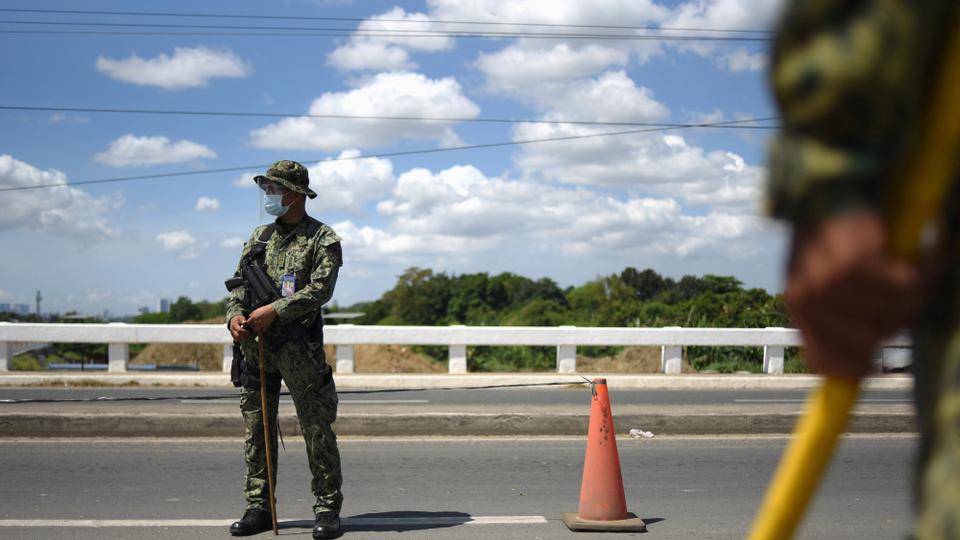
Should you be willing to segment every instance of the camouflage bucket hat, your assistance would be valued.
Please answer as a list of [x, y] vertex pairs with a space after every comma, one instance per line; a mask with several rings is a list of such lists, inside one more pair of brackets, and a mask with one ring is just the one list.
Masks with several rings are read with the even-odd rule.
[[275, 182], [291, 190], [305, 194], [311, 198], [315, 198], [317, 194], [309, 188], [309, 184], [308, 169], [301, 164], [297, 162], [289, 160], [276, 161], [263, 175], [254, 176], [254, 181], [259, 184], [260, 180], [266, 180]]

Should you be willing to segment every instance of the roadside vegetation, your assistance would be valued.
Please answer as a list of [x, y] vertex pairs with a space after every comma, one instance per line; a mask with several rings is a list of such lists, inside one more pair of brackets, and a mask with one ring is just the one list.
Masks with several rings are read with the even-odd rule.
[[[453, 275], [422, 268], [410, 268], [398, 277], [396, 285], [377, 300], [335, 309], [331, 311], [364, 312], [364, 317], [351, 321], [357, 324], [396, 325], [557, 326], [561, 325], [613, 327], [725, 327], [754, 328], [790, 326], [781, 295], [771, 295], [761, 288], [746, 289], [735, 277], [710, 275], [700, 277], [688, 275], [676, 280], [648, 269], [642, 271], [629, 267], [619, 273], [596, 278], [580, 286], [563, 288], [548, 278], [534, 280], [511, 273], [492, 275], [485, 273]], [[469, 370], [474, 371], [537, 371], [555, 369], [555, 347], [471, 347], [468, 351]], [[685, 349], [686, 362], [692, 370], [728, 373], [739, 371], [759, 372], [762, 367], [762, 348], [689, 347]], [[578, 347], [578, 354], [585, 359], [614, 359], [624, 351], [624, 347]], [[415, 347], [417, 351], [438, 362], [446, 362], [447, 350], [443, 347]], [[797, 350], [788, 350], [786, 364], [793, 373], [804, 369]]]

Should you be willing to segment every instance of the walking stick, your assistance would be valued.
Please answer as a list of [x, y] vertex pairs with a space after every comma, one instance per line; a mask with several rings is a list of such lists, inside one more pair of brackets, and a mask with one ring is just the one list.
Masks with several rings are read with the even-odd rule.
[[275, 535], [279, 535], [277, 521], [273, 479], [273, 474], [270, 429], [267, 406], [264, 354], [263, 339], [262, 333], [257, 339], [259, 358], [260, 389], [261, 403], [261, 413], [264, 435], [264, 444], [266, 453], [267, 473], [267, 477], [271, 516], [273, 529]]
[[[919, 260], [923, 247], [922, 236], [926, 228], [934, 224], [957, 172], [956, 156], [960, 149], [960, 69], [960, 27], [955, 23], [941, 61], [938, 83], [932, 93], [929, 108], [912, 151], [904, 161], [888, 211], [892, 254], [907, 260]], [[791, 442], [784, 454], [758, 513], [749, 536], [749, 540], [783, 540], [791, 538], [829, 461], [836, 442], [846, 425], [850, 410], [859, 392], [859, 381], [827, 376], [821, 388], [810, 395], [804, 415], [798, 423]]]

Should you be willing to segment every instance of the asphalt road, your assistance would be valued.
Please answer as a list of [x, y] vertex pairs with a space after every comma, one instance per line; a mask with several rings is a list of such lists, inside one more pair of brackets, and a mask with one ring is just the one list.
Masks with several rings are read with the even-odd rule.
[[[541, 407], [589, 404], [588, 386], [493, 389], [417, 390], [348, 390], [339, 392], [342, 406], [427, 404], [460, 406], [483, 405], [527, 405]], [[804, 402], [810, 390], [702, 390], [698, 389], [646, 390], [610, 390], [612, 405], [732, 405], [736, 404], [766, 406], [773, 404], [794, 404]], [[95, 399], [101, 397], [125, 398], [182, 396], [187, 399], [151, 402], [153, 406], [165, 404], [174, 407], [183, 403], [202, 404], [193, 400], [199, 396], [234, 396], [227, 399], [205, 402], [210, 404], [238, 402], [236, 390], [219, 388], [24, 388], [0, 387], [0, 408], [4, 399]], [[861, 393], [860, 402], [878, 404], [912, 404], [912, 390], [868, 390]]]
[[[239, 440], [0, 441], [0, 538], [227, 538], [227, 525], [242, 514], [241, 482], [242, 452]], [[346, 439], [341, 442], [345, 479], [347, 538], [488, 539], [611, 539], [611, 534], [571, 533], [559, 521], [560, 513], [577, 509], [585, 443], [580, 439], [536, 439], [406, 440]], [[629, 509], [647, 521], [649, 531], [643, 538], [732, 539], [744, 537], [786, 439], [780, 438], [658, 438], [646, 440], [619, 440], [620, 456]], [[909, 437], [858, 437], [845, 439], [798, 539], [902, 539], [909, 526], [909, 476], [916, 439]], [[278, 500], [283, 537], [309, 538], [311, 496], [302, 441], [291, 440], [280, 456]], [[66, 520], [88, 520], [107, 527], [79, 527]], [[102, 520], [144, 520], [137, 526], [123, 526]], [[172, 520], [198, 520], [176, 527]], [[52, 526], [73, 524], [71, 529]]]

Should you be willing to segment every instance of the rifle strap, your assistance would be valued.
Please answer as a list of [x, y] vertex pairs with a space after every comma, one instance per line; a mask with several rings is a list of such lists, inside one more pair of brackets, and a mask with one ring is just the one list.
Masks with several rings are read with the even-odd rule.
[[276, 229], [276, 223], [269, 223], [263, 230], [248, 253], [247, 258], [257, 264], [261, 264], [265, 253], [267, 243]]

